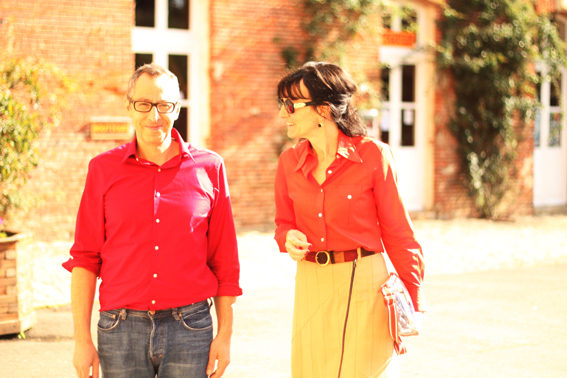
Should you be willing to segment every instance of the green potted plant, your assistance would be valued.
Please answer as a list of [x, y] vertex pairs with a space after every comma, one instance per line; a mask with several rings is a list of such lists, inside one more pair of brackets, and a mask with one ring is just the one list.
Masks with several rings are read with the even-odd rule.
[[18, 282], [18, 278], [27, 276], [18, 265], [18, 244], [26, 238], [26, 234], [8, 228], [6, 224], [11, 218], [13, 210], [26, 202], [21, 190], [33, 168], [38, 165], [38, 153], [36, 143], [42, 130], [57, 124], [59, 119], [61, 92], [69, 89], [68, 82], [58, 69], [51, 65], [30, 59], [7, 56], [0, 56], [0, 273], [0, 334], [20, 333], [31, 327], [34, 322], [31, 282]]

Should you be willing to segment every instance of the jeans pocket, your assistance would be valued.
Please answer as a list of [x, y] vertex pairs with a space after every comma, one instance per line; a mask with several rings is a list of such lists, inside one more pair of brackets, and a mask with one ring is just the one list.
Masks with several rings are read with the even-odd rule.
[[182, 313], [179, 321], [182, 323], [183, 327], [191, 331], [202, 331], [212, 329], [212, 318], [208, 306], [207, 307], [194, 312]]
[[120, 318], [119, 314], [108, 311], [100, 311], [100, 317], [97, 326], [97, 330], [104, 332], [112, 331], [114, 329], [118, 326], [120, 322]]

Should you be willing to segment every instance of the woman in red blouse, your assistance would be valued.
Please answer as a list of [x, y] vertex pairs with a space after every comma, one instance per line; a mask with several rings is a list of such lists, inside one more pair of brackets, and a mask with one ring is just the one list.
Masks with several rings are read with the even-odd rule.
[[383, 253], [387, 254], [409, 291], [416, 311], [421, 311], [421, 285], [424, 269], [421, 247], [415, 238], [411, 222], [398, 191], [392, 155], [387, 145], [366, 136], [366, 129], [350, 100], [357, 86], [341, 68], [333, 64], [310, 62], [282, 79], [278, 86], [280, 117], [286, 121], [288, 137], [299, 140], [295, 146], [283, 152], [280, 156], [275, 184], [276, 224], [275, 238], [282, 252], [287, 252], [297, 265], [292, 342], [292, 377], [385, 377], [393, 352], [393, 343], [388, 330], [387, 312], [379, 289], [389, 276]]

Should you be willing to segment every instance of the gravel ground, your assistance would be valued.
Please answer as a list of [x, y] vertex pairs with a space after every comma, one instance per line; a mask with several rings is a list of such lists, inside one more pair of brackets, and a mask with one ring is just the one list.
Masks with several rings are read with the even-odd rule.
[[[425, 289], [429, 304], [421, 337], [408, 339], [408, 354], [398, 359], [401, 377], [538, 377], [565, 376], [567, 365], [564, 355], [567, 345], [566, 319], [567, 267], [567, 215], [523, 217], [514, 222], [495, 222], [471, 219], [445, 221], [435, 220], [416, 220], [415, 226], [418, 237], [423, 246], [426, 262]], [[231, 363], [225, 378], [289, 377], [291, 319], [295, 265], [287, 255], [279, 253], [270, 232], [245, 232], [238, 235], [241, 261], [241, 283], [244, 293], [235, 306], [235, 318]], [[74, 371], [71, 365], [72, 347], [72, 324], [69, 303], [70, 275], [60, 267], [68, 256], [69, 242], [44, 243], [37, 242], [28, 244], [22, 252], [31, 258], [35, 307], [63, 305], [38, 311], [38, 323], [29, 331], [27, 340], [0, 339], [0, 377], [74, 377]]]
[[[451, 274], [527, 266], [543, 263], [567, 262], [567, 215], [543, 215], [534, 217], [522, 217], [513, 222], [502, 222], [473, 219], [441, 220], [416, 220], [414, 224], [417, 236], [423, 247], [426, 263], [426, 275]], [[238, 234], [239, 247], [241, 262], [241, 285], [245, 291], [269, 287], [284, 287], [292, 283], [295, 268], [293, 262], [285, 255], [279, 254], [272, 233], [260, 232], [247, 232]], [[40, 307], [69, 304], [70, 300], [70, 276], [60, 266], [67, 258], [71, 243], [66, 241], [50, 243], [40, 242], [28, 243], [23, 249], [23, 254], [33, 254], [33, 286], [35, 307]]]

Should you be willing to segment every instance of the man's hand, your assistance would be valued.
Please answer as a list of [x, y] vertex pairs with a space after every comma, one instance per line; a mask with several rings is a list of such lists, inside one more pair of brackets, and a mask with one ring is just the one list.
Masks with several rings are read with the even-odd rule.
[[306, 235], [299, 231], [294, 229], [287, 231], [285, 246], [288, 253], [291, 258], [296, 261], [301, 261], [305, 256], [308, 251], [311, 244], [307, 240]]
[[209, 358], [208, 364], [206, 370], [206, 374], [213, 378], [218, 378], [223, 375], [230, 361], [230, 346], [232, 333], [233, 317], [233, 312], [232, 305], [235, 301], [237, 297], [229, 296], [217, 296], [213, 298], [217, 317], [218, 331], [216, 336], [213, 340], [210, 347]]
[[92, 340], [90, 328], [93, 303], [96, 287], [96, 276], [93, 272], [81, 267], [74, 267], [72, 271], [71, 286], [71, 298], [73, 318], [75, 346], [73, 362], [79, 378], [88, 377], [92, 366], [92, 377], [99, 378], [99, 360], [97, 352]]
[[94, 345], [91, 340], [91, 342], [76, 342], [74, 352], [73, 363], [79, 378], [87, 378], [91, 377], [90, 372], [92, 366], [92, 378], [99, 378], [99, 359], [98, 354]]
[[[230, 362], [230, 336], [217, 335], [213, 340], [210, 347], [209, 360], [207, 367], [206, 372], [211, 378], [218, 378], [222, 376]], [[216, 364], [216, 370], [214, 369]]]

